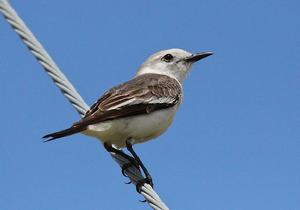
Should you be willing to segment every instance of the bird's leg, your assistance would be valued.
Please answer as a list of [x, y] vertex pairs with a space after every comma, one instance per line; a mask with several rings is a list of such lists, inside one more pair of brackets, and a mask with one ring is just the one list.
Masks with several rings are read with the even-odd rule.
[[150, 174], [147, 169], [142, 162], [139, 157], [133, 149], [133, 147], [130, 139], [126, 140], [126, 146], [128, 150], [133, 156], [142, 169], [144, 174], [145, 174], [146, 178], [142, 180], [141, 180], [136, 184], [136, 188], [139, 193], [140, 191], [140, 187], [145, 183], [147, 183], [153, 187], [153, 183], [152, 178]]
[[140, 172], [139, 164], [136, 159], [128, 155], [121, 150], [115, 148], [110, 144], [105, 142], [104, 145], [105, 149], [109, 152], [112, 152], [117, 154], [129, 161], [129, 162], [124, 164], [122, 167], [122, 174], [127, 177], [126, 173], [125, 175], [125, 170], [133, 166], [137, 168]]

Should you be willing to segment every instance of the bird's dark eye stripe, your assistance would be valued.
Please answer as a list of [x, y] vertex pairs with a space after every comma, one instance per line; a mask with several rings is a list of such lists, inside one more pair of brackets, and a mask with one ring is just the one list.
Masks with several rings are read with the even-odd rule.
[[174, 55], [168, 54], [167, 54], [163, 56], [162, 59], [163, 60], [167, 62], [171, 61], [174, 57], [172, 56]]

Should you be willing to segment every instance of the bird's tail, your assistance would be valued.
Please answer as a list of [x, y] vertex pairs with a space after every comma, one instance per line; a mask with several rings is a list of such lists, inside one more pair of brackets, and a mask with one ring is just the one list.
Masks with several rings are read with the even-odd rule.
[[48, 134], [42, 137], [45, 139], [44, 142], [52, 141], [53, 140], [67, 136], [77, 133], [78, 133], [86, 129], [85, 127], [73, 125], [72, 127], [56, 132]]

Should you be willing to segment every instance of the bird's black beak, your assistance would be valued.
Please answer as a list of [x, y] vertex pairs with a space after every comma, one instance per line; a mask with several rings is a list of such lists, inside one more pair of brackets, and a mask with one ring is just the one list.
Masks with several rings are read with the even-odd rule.
[[193, 63], [209, 56], [213, 54], [212, 52], [200, 52], [202, 53], [197, 53], [192, 55], [185, 59], [186, 62], [191, 62]]

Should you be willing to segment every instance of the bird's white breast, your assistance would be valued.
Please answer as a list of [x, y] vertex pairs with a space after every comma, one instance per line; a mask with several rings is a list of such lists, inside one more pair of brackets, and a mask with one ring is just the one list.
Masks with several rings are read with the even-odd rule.
[[126, 140], [130, 138], [132, 139], [134, 143], [141, 143], [154, 138], [158, 136], [164, 132], [171, 124], [176, 112], [178, 106], [173, 107], [169, 108], [152, 112], [153, 113], [123, 118], [102, 122], [97, 124], [89, 125], [87, 130], [83, 132], [84, 134], [95, 137], [99, 139], [103, 142], [107, 142], [115, 145], [120, 148], [126, 146]]

